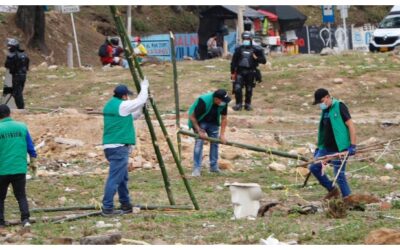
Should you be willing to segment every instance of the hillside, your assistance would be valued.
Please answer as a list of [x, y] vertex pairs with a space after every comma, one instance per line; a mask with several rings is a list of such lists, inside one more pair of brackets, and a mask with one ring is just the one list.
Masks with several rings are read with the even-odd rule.
[[[175, 32], [196, 32], [198, 24], [198, 13], [207, 6], [141, 6], [132, 8], [132, 31], [134, 35], [141, 35], [165, 33], [171, 30]], [[117, 34], [109, 10], [107, 6], [82, 6], [80, 12], [75, 14], [75, 19], [80, 49], [81, 59], [83, 65], [87, 65], [100, 66], [97, 54], [98, 46], [103, 42], [104, 36]], [[46, 42], [48, 46], [53, 52], [52, 57], [46, 59], [50, 64], [66, 65], [66, 52], [68, 42], [74, 43], [72, 31], [71, 19], [69, 15], [61, 14], [51, 10], [46, 15]], [[386, 15], [391, 6], [352, 6], [349, 12], [348, 25], [352, 24], [361, 25], [365, 23], [377, 23]], [[8, 37], [16, 37], [22, 41], [22, 45], [26, 43], [26, 39], [19, 29], [15, 28], [15, 14], [10, 14], [0, 13], [0, 41], [4, 41]], [[308, 17], [306, 25], [321, 25], [321, 13], [320, 6], [298, 6], [296, 7]], [[45, 56], [33, 51], [28, 51], [34, 65], [39, 64], [46, 60]], [[336, 21], [341, 24], [340, 14], [336, 13]], [[4, 61], [5, 53], [0, 54], [0, 62]], [[126, 8], [121, 8], [123, 15]], [[77, 65], [76, 60], [73, 64]]]
[[[103, 235], [116, 232], [122, 234], [121, 244], [138, 244], [255, 245], [272, 235], [281, 242], [304, 245], [376, 244], [380, 243], [395, 244], [398, 237], [400, 210], [399, 181], [400, 177], [399, 140], [400, 111], [392, 106], [400, 101], [400, 56], [398, 52], [380, 53], [366, 53], [350, 52], [340, 55], [327, 55], [270, 56], [268, 65], [260, 66], [264, 81], [256, 86], [253, 99], [254, 111], [233, 112], [229, 103], [227, 137], [229, 141], [300, 154], [310, 159], [315, 146], [320, 112], [319, 107], [311, 105], [315, 88], [326, 87], [333, 96], [342, 99], [349, 108], [357, 130], [357, 147], [376, 145], [380, 142], [388, 142], [385, 148], [372, 149], [351, 157], [346, 167], [346, 175], [354, 197], [375, 197], [375, 203], [366, 204], [362, 199], [357, 207], [347, 209], [343, 219], [332, 218], [326, 203], [319, 201], [327, 193], [312, 176], [305, 188], [301, 188], [307, 169], [294, 167], [301, 162], [295, 160], [220, 144], [220, 167], [224, 166], [224, 175], [208, 173], [209, 144], [204, 147], [204, 164], [201, 177], [191, 177], [194, 139], [182, 136], [182, 166], [201, 210], [136, 210], [131, 214], [109, 218], [93, 216], [63, 223], [54, 222], [85, 213], [96, 213], [103, 196], [104, 184], [108, 171], [108, 165], [101, 146], [103, 126], [103, 117], [87, 110], [101, 111], [117, 83], [122, 82], [132, 85], [130, 71], [119, 68], [104, 70], [97, 67], [92, 71], [60, 67], [52, 70], [40, 68], [30, 73], [24, 92], [27, 108], [24, 112], [12, 111], [13, 117], [28, 124], [33, 140], [38, 145], [38, 178], [27, 180], [27, 193], [34, 223], [29, 231], [19, 226], [18, 205], [10, 191], [5, 204], [6, 219], [16, 225], [0, 229], [0, 244], [78, 244], [83, 237]], [[145, 206], [165, 206], [169, 204], [146, 122], [143, 117], [135, 121], [137, 144], [130, 158], [129, 189], [133, 203]], [[219, 88], [231, 89], [229, 69], [230, 61], [226, 59], [213, 59], [205, 61], [180, 61], [177, 65], [181, 109], [185, 111], [202, 92]], [[151, 92], [156, 102], [169, 135], [177, 150], [173, 79], [171, 63], [159, 65], [146, 65], [141, 68], [150, 81]], [[260, 205], [278, 204], [267, 211], [264, 216], [249, 220], [232, 220], [233, 212], [230, 190], [224, 183], [258, 183], [262, 190]], [[176, 205], [192, 206], [190, 198], [154, 114], [154, 109], [149, 109], [170, 181]], [[397, 238], [381, 237], [371, 242], [370, 231], [387, 228], [397, 232]], [[93, 206], [91, 211], [40, 212], [40, 208], [78, 207], [76, 206]], [[187, 113], [182, 111], [180, 123], [183, 128], [187, 125]], [[332, 167], [327, 167], [325, 171], [333, 178]]]

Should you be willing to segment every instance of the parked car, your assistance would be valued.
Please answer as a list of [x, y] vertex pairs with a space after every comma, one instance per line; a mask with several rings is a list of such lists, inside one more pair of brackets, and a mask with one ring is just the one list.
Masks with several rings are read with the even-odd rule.
[[380, 23], [378, 27], [374, 32], [370, 40], [369, 47], [370, 52], [384, 52], [393, 50], [395, 47], [400, 45], [400, 5], [397, 5], [392, 8], [390, 12]]

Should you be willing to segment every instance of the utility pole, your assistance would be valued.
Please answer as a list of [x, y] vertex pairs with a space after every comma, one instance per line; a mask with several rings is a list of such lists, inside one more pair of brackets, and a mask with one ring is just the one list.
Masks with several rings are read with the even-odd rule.
[[338, 6], [338, 8], [340, 11], [341, 17], [343, 21], [344, 36], [345, 40], [345, 47], [344, 45], [345, 50], [348, 50], [348, 43], [347, 32], [346, 23], [346, 19], [348, 16], [348, 10], [350, 6], [348, 5], [341, 5], [343, 6]]
[[78, 42], [77, 37], [75, 25], [74, 20], [74, 16], [72, 12], [70, 13], [71, 19], [73, 30], [74, 38], [75, 40], [76, 50], [78, 61], [78, 66], [81, 67], [82, 67], [80, 54]]
[[132, 22], [131, 13], [132, 7], [133, 6], [129, 5], [127, 7], [127, 27], [126, 25], [127, 29], [127, 33], [130, 38], [132, 36], [132, 32], [130, 31], [132, 31], [131, 26]]
[[244, 31], [243, 14], [245, 8], [246, 7], [241, 5], [239, 6], [238, 6], [237, 23], [237, 44], [241, 44], [242, 42], [241, 35]]

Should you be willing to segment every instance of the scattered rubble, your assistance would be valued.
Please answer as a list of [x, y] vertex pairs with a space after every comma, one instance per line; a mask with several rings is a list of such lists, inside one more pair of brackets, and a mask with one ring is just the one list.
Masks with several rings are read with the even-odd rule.
[[272, 163], [268, 165], [268, 169], [272, 170], [273, 171], [277, 171], [281, 172], [286, 171], [287, 168], [286, 165], [275, 162], [272, 162]]

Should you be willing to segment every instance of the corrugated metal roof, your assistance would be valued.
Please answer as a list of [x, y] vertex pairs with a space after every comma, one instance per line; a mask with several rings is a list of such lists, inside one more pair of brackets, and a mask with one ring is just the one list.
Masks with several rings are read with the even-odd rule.
[[[254, 18], [258, 17], [259, 18], [264, 17], [264, 15], [249, 7], [245, 6], [245, 8], [243, 14], [244, 17], [250, 17]], [[238, 10], [239, 6], [237, 5], [223, 5], [221, 6], [235, 13], [236, 14], [238, 14]]]

